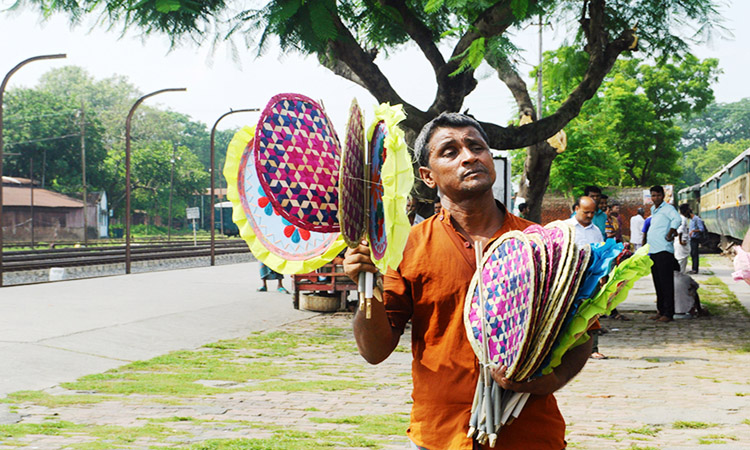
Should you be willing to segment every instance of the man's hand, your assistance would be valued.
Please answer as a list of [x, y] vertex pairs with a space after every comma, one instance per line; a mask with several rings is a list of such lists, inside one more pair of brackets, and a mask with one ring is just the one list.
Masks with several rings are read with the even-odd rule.
[[490, 371], [492, 377], [498, 384], [502, 388], [518, 392], [524, 392], [539, 395], [545, 395], [553, 393], [563, 387], [574, 377], [578, 374], [588, 360], [592, 349], [592, 339], [588, 339], [586, 342], [571, 349], [562, 357], [561, 364], [557, 367], [549, 374], [540, 377], [528, 382], [514, 382], [505, 377], [506, 367], [495, 368]]
[[544, 375], [529, 382], [514, 382], [505, 377], [507, 367], [503, 366], [489, 370], [493, 379], [504, 389], [519, 392], [528, 393], [536, 395], [545, 395], [553, 393], [562, 387], [565, 383], [560, 380], [554, 371], [548, 375]]
[[666, 238], [666, 240], [671, 242], [674, 238], [676, 236], [677, 232], [675, 229], [670, 229], [665, 238]]
[[357, 248], [350, 248], [346, 251], [345, 258], [343, 263], [344, 271], [351, 280], [357, 283], [360, 272], [366, 272], [377, 273], [378, 269], [374, 264], [370, 256], [370, 249], [367, 242], [363, 240]]

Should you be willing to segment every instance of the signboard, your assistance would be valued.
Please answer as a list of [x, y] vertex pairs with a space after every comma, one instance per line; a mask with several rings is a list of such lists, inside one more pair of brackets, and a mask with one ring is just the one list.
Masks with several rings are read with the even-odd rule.
[[200, 218], [200, 208], [198, 207], [190, 207], [186, 208], [186, 218], [189, 220], [196, 220]]

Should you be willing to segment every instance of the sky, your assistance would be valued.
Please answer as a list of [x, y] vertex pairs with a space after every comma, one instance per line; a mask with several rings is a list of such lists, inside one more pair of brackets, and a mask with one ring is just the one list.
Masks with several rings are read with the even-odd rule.
[[[98, 80], [117, 74], [126, 76], [143, 94], [166, 88], [187, 88], [187, 92], [166, 93], [146, 100], [148, 104], [172, 109], [212, 126], [218, 117], [231, 109], [262, 108], [273, 95], [284, 92], [296, 92], [322, 101], [337, 130], [343, 131], [351, 99], [356, 97], [366, 114], [371, 116], [375, 100], [366, 90], [333, 74], [320, 66], [314, 58], [282, 54], [272, 49], [258, 59], [251, 50], [242, 51], [239, 61], [233, 60], [226, 44], [213, 52], [206, 46], [187, 45], [170, 51], [168, 38], [156, 35], [142, 39], [135, 31], [121, 37], [119, 27], [111, 30], [86, 24], [71, 28], [66, 15], [57, 15], [43, 22], [34, 11], [9, 12], [5, 11], [15, 0], [0, 0], [0, 78], [22, 60], [35, 55], [67, 53], [67, 59], [29, 63], [11, 77], [9, 88], [33, 87], [44, 72], [65, 65], [81, 66]], [[750, 96], [750, 84], [747, 80], [749, 66], [750, 30], [745, 21], [750, 15], [750, 0], [733, 0], [720, 9], [727, 21], [723, 24], [733, 35], [729, 40], [720, 39], [694, 48], [693, 52], [700, 58], [718, 57], [723, 72], [714, 88], [717, 102], [733, 102]], [[379, 56], [377, 61], [402, 98], [425, 110], [433, 99], [436, 86], [431, 68], [415, 47], [407, 47], [385, 57]], [[507, 89], [486, 66], [479, 69], [480, 83], [464, 104], [478, 119], [503, 124], [514, 118], [514, 103]], [[518, 34], [518, 42], [529, 43], [522, 57], [531, 64], [538, 60], [537, 30], [532, 27]], [[218, 129], [254, 124], [258, 118], [257, 113], [239, 113], [223, 119]], [[556, 47], [565, 37], [564, 30], [545, 30], [545, 51]], [[525, 73], [532, 69], [529, 63], [520, 66]]]

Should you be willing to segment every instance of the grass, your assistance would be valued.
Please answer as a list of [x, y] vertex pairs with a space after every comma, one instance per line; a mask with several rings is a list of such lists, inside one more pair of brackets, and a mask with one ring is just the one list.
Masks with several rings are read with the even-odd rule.
[[715, 316], [742, 315], [746, 317], [750, 317], [750, 313], [744, 308], [735, 295], [724, 282], [717, 277], [713, 276], [701, 282], [701, 286], [698, 291], [701, 301], [701, 305], [708, 310], [710, 314]]
[[703, 429], [712, 428], [718, 425], [714, 423], [709, 423], [693, 421], [677, 421], [672, 424], [673, 429]]
[[354, 416], [338, 418], [324, 418], [314, 417], [309, 419], [315, 423], [323, 423], [348, 424], [356, 426], [356, 432], [367, 435], [400, 436], [404, 434], [409, 422], [409, 416], [406, 414], [389, 414], [387, 415]]
[[48, 421], [40, 423], [0, 425], [0, 438], [19, 438], [36, 435], [49, 436], [64, 436], [85, 434], [94, 439], [90, 442], [69, 447], [72, 448], [115, 448], [134, 443], [139, 439], [145, 439], [161, 441], [170, 436], [185, 434], [155, 423], [148, 423], [142, 426], [128, 427], [105, 425], [79, 424], [66, 421]]
[[736, 436], [720, 434], [714, 434], [710, 435], [704, 436], [698, 439], [698, 443], [703, 445], [720, 444], [726, 444], [728, 440], [736, 441], [737, 437]]
[[218, 439], [201, 442], [188, 447], [191, 450], [329, 450], [336, 447], [374, 448], [382, 447], [377, 441], [360, 436], [332, 431], [310, 433], [288, 430], [276, 432], [273, 437], [264, 439]]
[[626, 429], [628, 434], [637, 434], [649, 436], [653, 437], [657, 435], [661, 428], [648, 425], [645, 425], [639, 428], [630, 428]]

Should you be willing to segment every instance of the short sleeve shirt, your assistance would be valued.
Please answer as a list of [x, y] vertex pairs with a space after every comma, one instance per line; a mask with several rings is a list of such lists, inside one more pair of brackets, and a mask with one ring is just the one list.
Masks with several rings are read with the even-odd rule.
[[[404, 253], [404, 257], [397, 271], [390, 269], [384, 279], [384, 300], [387, 314], [393, 328], [403, 331], [408, 321], [412, 320], [412, 350], [413, 402], [410, 424], [407, 434], [415, 444], [430, 449], [472, 450], [472, 440], [466, 437], [478, 375], [478, 364], [466, 334], [463, 318], [464, 302], [475, 267], [473, 244], [469, 242], [453, 227], [449, 213], [444, 210], [412, 228]], [[521, 449], [558, 450], [564, 448], [565, 423], [553, 395], [530, 397], [520, 416], [501, 430], [496, 449]], [[510, 214], [498, 203], [505, 216], [503, 226], [495, 233], [493, 240], [510, 230], [522, 230], [533, 223]]]
[[651, 208], [651, 222], [647, 236], [647, 242], [650, 248], [649, 250], [650, 254], [654, 254], [666, 251], [670, 253], [674, 253], [674, 243], [665, 239], [670, 229], [677, 229], [681, 224], [681, 217], [675, 208], [670, 203], [662, 202], [657, 209], [654, 205]]

